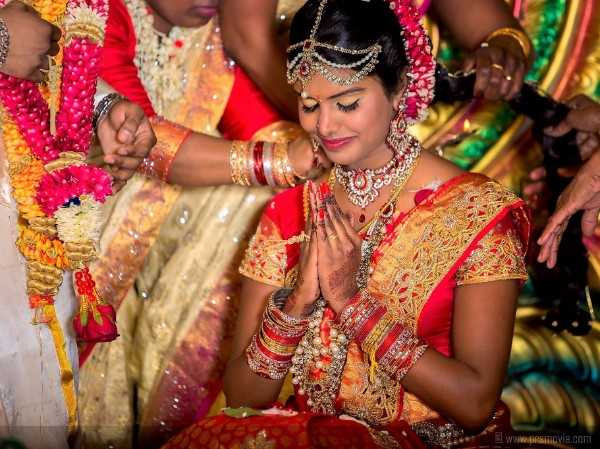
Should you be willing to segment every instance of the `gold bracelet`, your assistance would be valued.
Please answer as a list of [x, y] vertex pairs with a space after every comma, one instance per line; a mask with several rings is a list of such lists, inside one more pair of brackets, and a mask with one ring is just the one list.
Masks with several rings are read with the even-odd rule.
[[381, 318], [371, 331], [365, 340], [361, 345], [363, 349], [367, 354], [376, 353], [380, 345], [382, 340], [384, 339], [395, 324], [395, 319], [392, 314], [388, 312], [383, 316]]
[[288, 144], [276, 143], [273, 147], [273, 176], [275, 181], [278, 186], [287, 187], [295, 187], [295, 179], [293, 174], [293, 170], [289, 162], [287, 151], [288, 149]]
[[233, 141], [230, 150], [230, 166], [232, 183], [244, 186], [251, 186], [250, 178], [250, 174], [248, 170], [249, 143], [244, 141]]
[[495, 38], [500, 37], [508, 37], [516, 40], [519, 45], [520, 46], [524, 56], [528, 60], [532, 54], [533, 48], [530, 40], [526, 33], [518, 29], [510, 27], [506, 27], [495, 30], [483, 41], [488, 43]]

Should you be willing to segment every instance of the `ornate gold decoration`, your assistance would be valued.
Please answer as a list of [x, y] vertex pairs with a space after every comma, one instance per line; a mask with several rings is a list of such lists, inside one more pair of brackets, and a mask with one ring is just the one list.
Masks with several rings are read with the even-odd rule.
[[[388, 239], [379, 250], [383, 253], [382, 259], [378, 261], [368, 285], [369, 290], [384, 296], [390, 311], [395, 311], [400, 319], [416, 331], [416, 324], [420, 313], [433, 290], [474, 240], [503, 209], [520, 202], [514, 194], [487, 178], [469, 174], [458, 184], [443, 195], [438, 196], [431, 206], [421, 206], [421, 213], [410, 215], [395, 231], [395, 235], [402, 235], [402, 238]], [[505, 279], [514, 279], [515, 273], [507, 273]], [[519, 273], [518, 278], [522, 278], [524, 273]]]
[[242, 444], [241, 449], [276, 449], [276, 444], [274, 440], [268, 440], [267, 437], [268, 436], [266, 430], [262, 429], [264, 430], [259, 431], [255, 437], [247, 437]]
[[247, 249], [246, 254], [241, 264], [239, 271], [244, 276], [269, 285], [280, 287], [284, 286], [286, 278], [287, 257], [285, 241], [281, 236], [276, 224], [264, 215], [255, 234], [251, 239]]
[[482, 239], [465, 262], [458, 270], [456, 275], [457, 285], [475, 284], [481, 282], [487, 282], [491, 280], [518, 279], [526, 280], [528, 276], [524, 260], [524, 248], [513, 229], [508, 229], [501, 233], [493, 229]]

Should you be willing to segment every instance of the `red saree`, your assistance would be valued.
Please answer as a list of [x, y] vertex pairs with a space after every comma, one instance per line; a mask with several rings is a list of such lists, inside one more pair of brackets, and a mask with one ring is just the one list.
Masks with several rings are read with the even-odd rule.
[[[433, 349], [448, 357], [453, 357], [451, 337], [454, 290], [457, 285], [508, 279], [526, 280], [527, 276], [524, 260], [529, 233], [529, 216], [523, 201], [487, 177], [468, 173], [448, 181], [436, 190], [417, 193], [414, 207], [408, 212], [396, 212], [386, 227], [386, 236], [373, 254], [368, 290], [392, 309]], [[213, 447], [234, 448], [255, 441], [272, 442], [272, 447], [286, 447], [277, 429], [286, 429], [294, 422], [299, 430], [292, 447], [305, 448], [324, 447], [420, 447], [431, 446], [478, 447], [489, 441], [497, 431], [510, 429], [508, 410], [501, 403], [487, 428], [479, 436], [467, 436], [379, 369], [374, 383], [369, 381], [369, 362], [357, 344], [352, 341], [348, 346], [344, 368], [337, 379], [325, 379], [316, 375], [312, 381], [323, 384], [322, 392], [331, 381], [339, 383], [338, 395], [334, 399], [322, 394], [311, 398], [312, 408], [307, 405], [307, 396], [296, 393], [294, 404], [295, 416], [267, 415], [238, 419], [222, 415], [200, 421], [169, 442], [167, 448], [196, 448]], [[305, 189], [298, 187], [277, 195], [267, 206], [240, 270], [243, 275], [261, 282], [280, 287], [294, 285], [300, 249], [299, 244], [273, 245], [299, 234], [304, 228]], [[352, 421], [312, 414], [315, 404], [326, 410], [329, 402], [337, 416], [352, 416]], [[327, 322], [334, 319], [333, 311], [326, 310], [321, 327], [321, 339], [329, 339]]]

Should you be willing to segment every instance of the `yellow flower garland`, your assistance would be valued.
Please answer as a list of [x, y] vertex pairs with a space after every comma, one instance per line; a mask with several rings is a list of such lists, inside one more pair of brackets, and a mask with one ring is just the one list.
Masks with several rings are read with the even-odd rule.
[[[77, 427], [77, 401], [72, 368], [66, 350], [66, 343], [62, 329], [58, 321], [53, 301], [48, 301], [48, 295], [55, 296], [63, 279], [63, 270], [70, 267], [62, 242], [57, 238], [56, 224], [54, 219], [46, 217], [35, 200], [38, 185], [45, 172], [44, 164], [33, 155], [16, 125], [5, 112], [1, 110], [2, 126], [2, 135], [9, 164], [9, 175], [14, 197], [21, 219], [19, 225], [19, 237], [16, 243], [27, 262], [27, 291], [30, 296], [30, 306], [36, 309], [34, 323], [47, 323], [52, 335], [61, 373], [61, 383], [68, 416], [69, 431], [74, 432]], [[60, 51], [52, 63], [50, 78], [53, 82], [48, 86], [40, 86], [40, 91], [49, 103], [51, 111], [57, 111], [60, 94], [60, 79], [64, 40], [64, 36], [60, 43]], [[68, 0], [34, 0], [31, 4], [40, 14], [42, 18], [56, 25], [61, 24], [66, 11]]]

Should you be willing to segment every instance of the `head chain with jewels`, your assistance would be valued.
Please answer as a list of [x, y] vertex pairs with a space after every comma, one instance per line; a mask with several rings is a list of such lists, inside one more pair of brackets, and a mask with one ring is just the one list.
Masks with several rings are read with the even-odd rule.
[[[322, 18], [323, 12], [327, 4], [327, 0], [321, 0], [309, 38], [290, 46], [287, 51], [290, 55], [299, 50], [301, 51], [288, 62], [287, 79], [289, 84], [300, 82], [304, 89], [314, 74], [319, 73], [330, 82], [347, 86], [359, 81], [371, 73], [377, 65], [382, 48], [378, 43], [359, 50], [349, 49], [317, 41], [316, 37]], [[426, 118], [428, 108], [433, 98], [435, 81], [435, 62], [430, 39], [420, 21], [421, 16], [411, 0], [389, 1], [389, 6], [396, 15], [401, 26], [405, 50], [408, 63], [407, 74], [408, 82], [405, 93], [405, 102], [403, 106], [403, 117], [407, 125], [418, 123]], [[319, 49], [334, 51], [358, 57], [357, 61], [346, 64], [333, 63], [319, 53]], [[346, 77], [339, 76], [331, 69], [352, 69], [355, 73]]]

